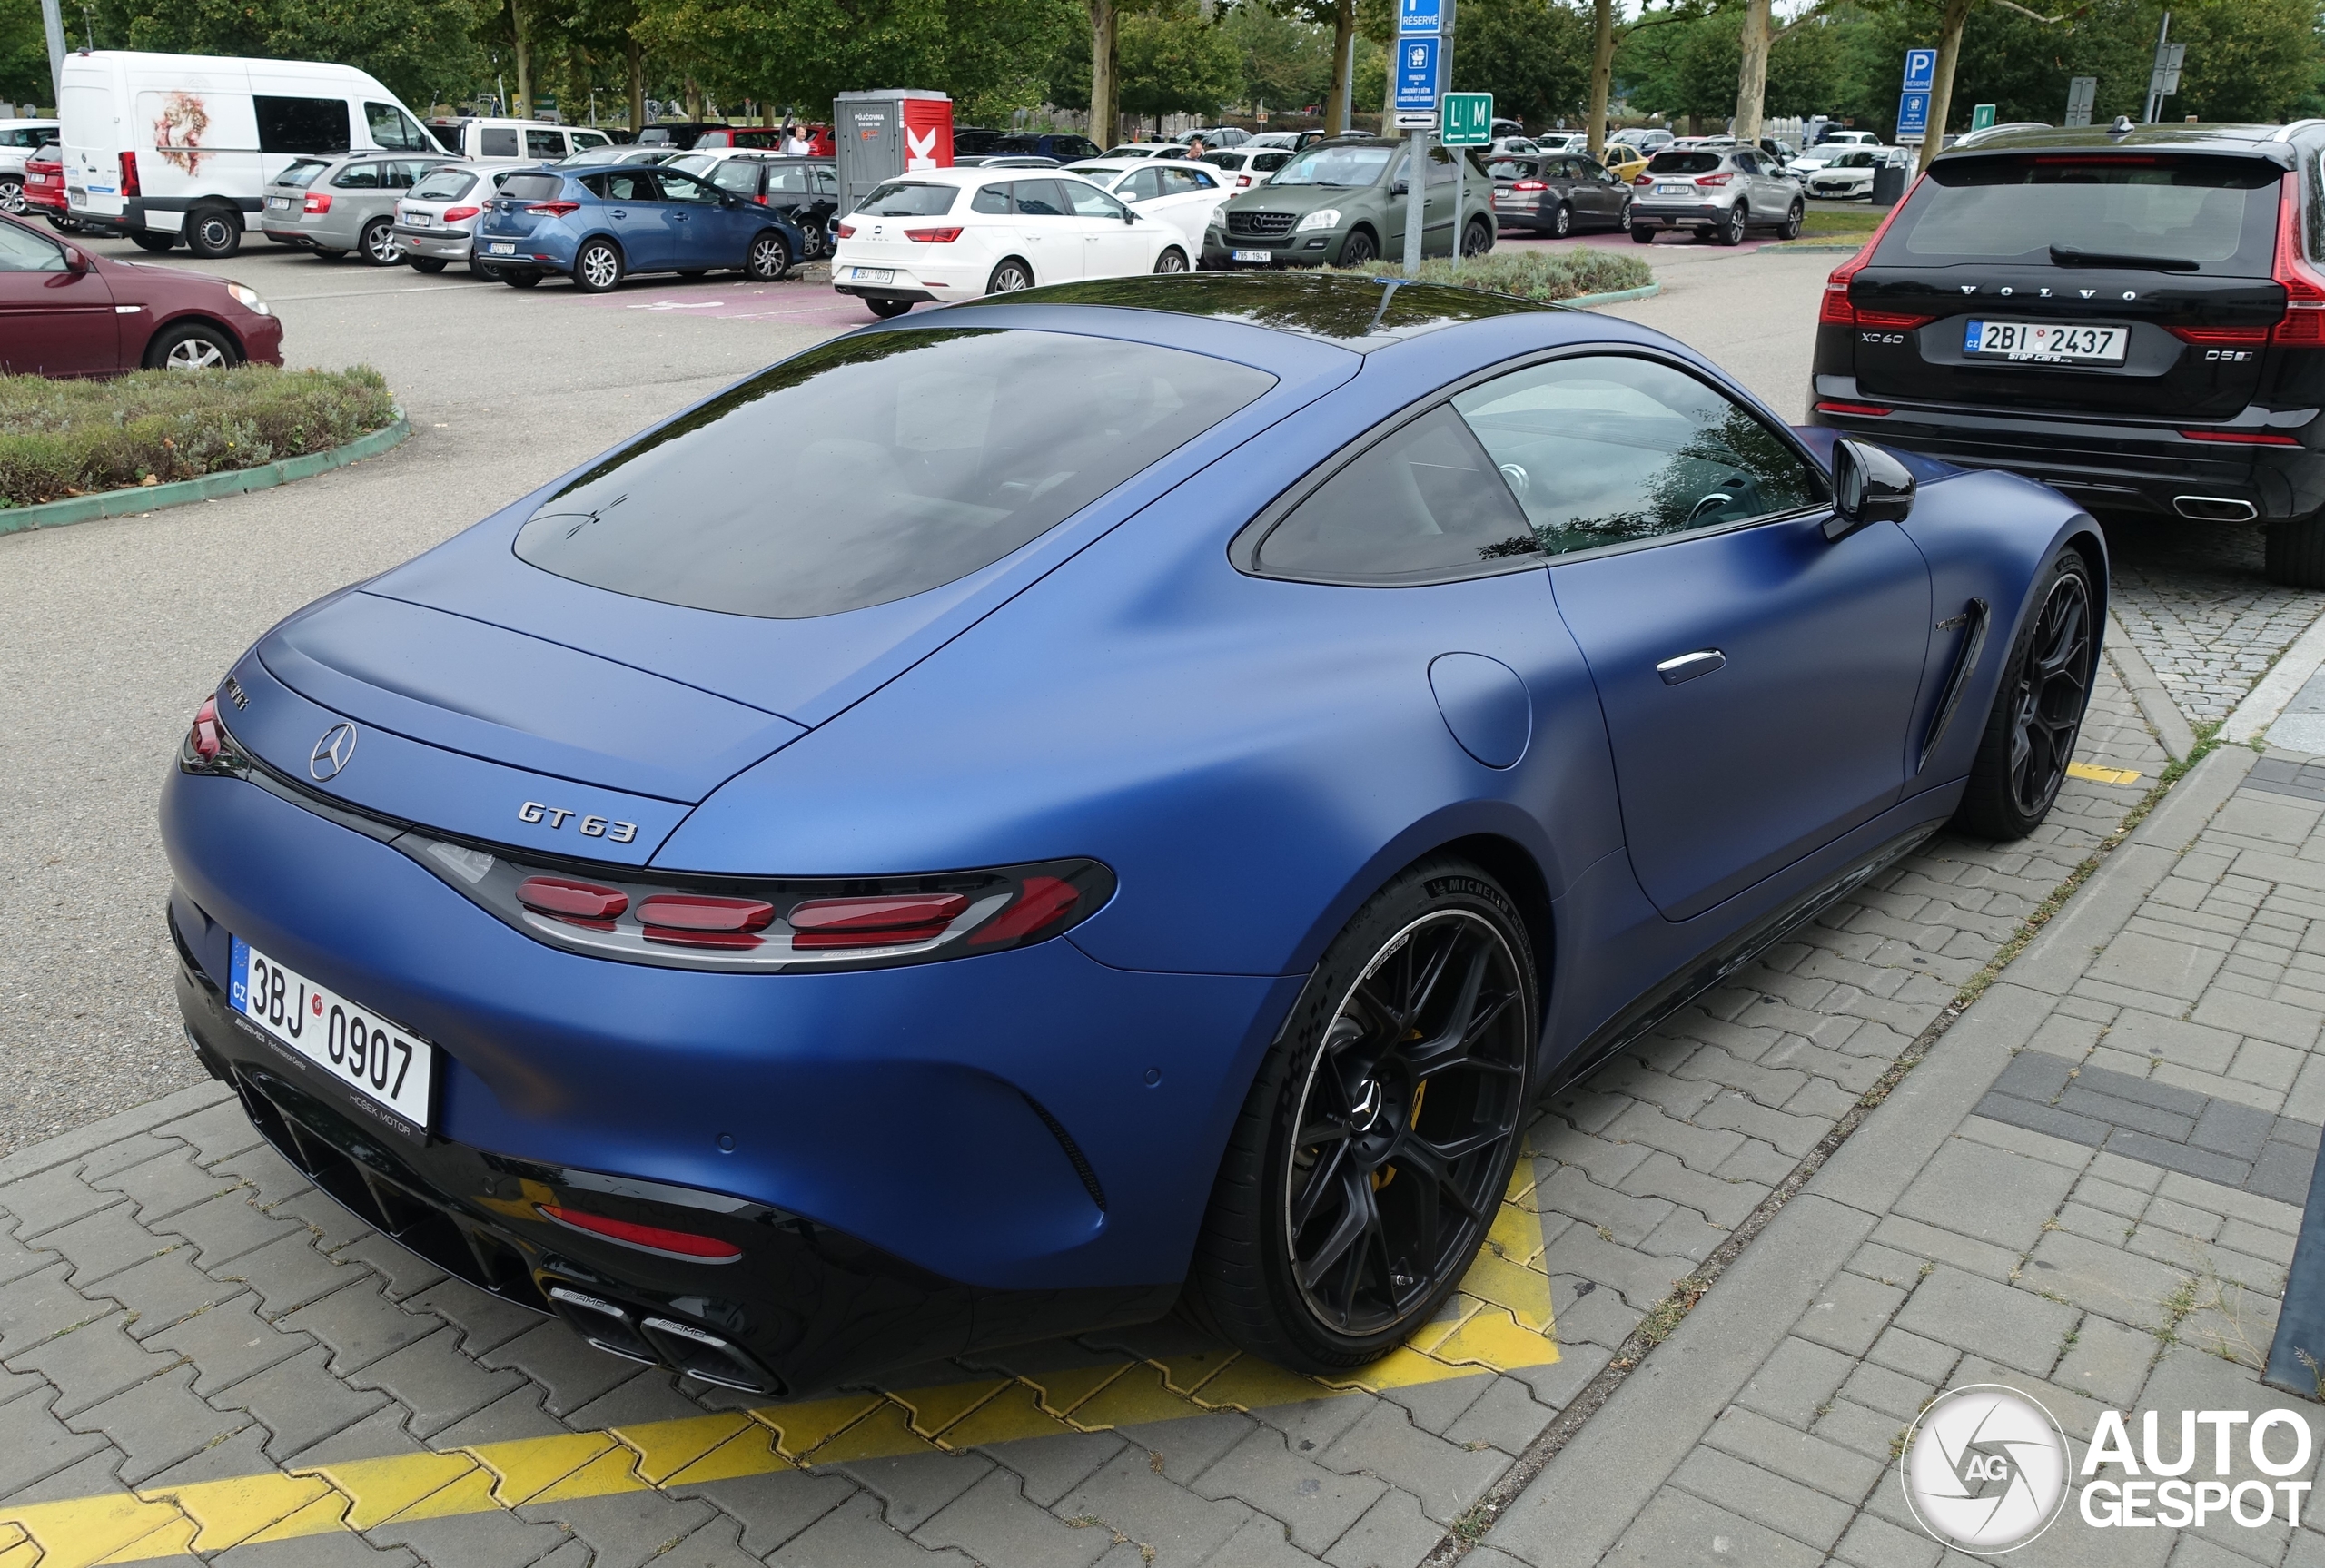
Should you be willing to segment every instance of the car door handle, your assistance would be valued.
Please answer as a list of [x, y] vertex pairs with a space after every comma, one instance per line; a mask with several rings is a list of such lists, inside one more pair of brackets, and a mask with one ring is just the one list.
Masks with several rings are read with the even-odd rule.
[[628, 213], [626, 209], [615, 209], [610, 211], [610, 216], [618, 220], [626, 220]]
[[1675, 685], [1722, 668], [1726, 662], [1725, 654], [1717, 648], [1699, 650], [1660, 662], [1655, 667], [1666, 685]]

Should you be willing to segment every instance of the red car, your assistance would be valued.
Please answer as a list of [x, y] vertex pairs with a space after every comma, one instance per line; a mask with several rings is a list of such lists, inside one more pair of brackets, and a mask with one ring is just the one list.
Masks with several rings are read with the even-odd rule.
[[13, 219], [0, 218], [0, 373], [97, 377], [140, 369], [207, 369], [253, 361], [280, 365], [282, 326], [255, 292], [235, 282], [150, 263], [110, 261]]
[[67, 202], [61, 154], [56, 143], [52, 143], [30, 153], [25, 163], [22, 191], [28, 210], [41, 210], [54, 224], [66, 216]]

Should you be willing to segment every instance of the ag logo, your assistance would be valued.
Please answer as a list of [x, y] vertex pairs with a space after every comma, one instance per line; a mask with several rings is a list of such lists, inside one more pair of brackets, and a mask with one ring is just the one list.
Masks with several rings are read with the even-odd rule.
[[1974, 1385], [1947, 1392], [1924, 1412], [1908, 1437], [1899, 1469], [1907, 1502], [1919, 1524], [1939, 1543], [1974, 1556], [2008, 1553], [2034, 1540], [2056, 1519], [2069, 1494], [2070, 1457], [2064, 1435], [2045, 1407], [2014, 1390], [1997, 1385]]

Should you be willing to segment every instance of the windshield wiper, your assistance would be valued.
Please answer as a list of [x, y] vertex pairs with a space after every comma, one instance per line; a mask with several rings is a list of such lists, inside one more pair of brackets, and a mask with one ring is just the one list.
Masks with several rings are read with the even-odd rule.
[[2125, 267], [2170, 271], [2199, 271], [2202, 264], [2191, 259], [2087, 251], [2053, 244], [2049, 249], [2050, 261], [2059, 266]]

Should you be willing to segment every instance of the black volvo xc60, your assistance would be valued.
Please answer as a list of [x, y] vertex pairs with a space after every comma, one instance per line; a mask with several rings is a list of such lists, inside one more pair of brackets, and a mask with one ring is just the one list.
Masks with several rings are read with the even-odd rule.
[[1863, 250], [1829, 277], [1818, 323], [1810, 421], [1968, 467], [2008, 468], [2053, 484], [2100, 514], [2162, 514], [2201, 525], [2257, 519], [2267, 525], [2269, 577], [2296, 586], [2325, 587], [2325, 195], [2320, 184], [2325, 120], [2280, 126], [2188, 125], [2011, 132], [1942, 154]]

